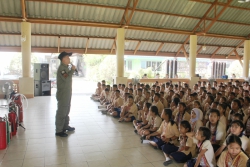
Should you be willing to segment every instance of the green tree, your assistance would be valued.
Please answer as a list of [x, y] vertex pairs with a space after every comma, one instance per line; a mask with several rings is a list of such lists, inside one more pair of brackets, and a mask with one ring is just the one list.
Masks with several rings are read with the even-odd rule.
[[[19, 54], [15, 55], [10, 62], [9, 70], [11, 75], [17, 75], [21, 76], [22, 74], [22, 56], [20, 52]], [[31, 54], [31, 74], [33, 74], [33, 68], [34, 64], [32, 63], [37, 63], [38, 61], [37, 56], [36, 58], [35, 54]]]
[[236, 75], [236, 78], [238, 78], [242, 77], [243, 71], [243, 69], [239, 61], [237, 60], [236, 60], [232, 62], [228, 68], [227, 70], [226, 68], [226, 73], [229, 77], [230, 79], [233, 73], [234, 74]]

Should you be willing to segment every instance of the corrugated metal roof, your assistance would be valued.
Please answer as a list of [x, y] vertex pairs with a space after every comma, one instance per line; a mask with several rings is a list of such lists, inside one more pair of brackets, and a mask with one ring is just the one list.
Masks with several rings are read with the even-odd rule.
[[[110, 40], [104, 39], [106, 40], [102, 39], [103, 40], [95, 39], [90, 39], [89, 43], [88, 48], [97, 49], [111, 49], [111, 48], [113, 44], [114, 40]], [[85, 44], [84, 47], [85, 49]]]
[[[125, 50], [131, 50], [129, 51], [133, 50], [134, 51], [135, 50], [138, 43], [137, 41], [129, 41], [127, 47], [125, 44]], [[140, 49], [140, 46], [139, 47]]]
[[177, 52], [180, 47], [181, 47], [181, 44], [164, 44], [164, 45], [161, 50], [161, 52]]
[[87, 39], [85, 38], [63, 38], [63, 36], [60, 40], [60, 47], [65, 48], [85, 48], [86, 46]]
[[21, 23], [15, 22], [0, 22], [0, 32], [3, 33], [21, 33]]
[[[58, 47], [58, 38], [56, 37], [52, 37], [36, 36], [32, 36], [31, 39], [31, 46], [34, 47]], [[17, 36], [19, 39], [20, 41], [20, 36]]]
[[21, 5], [20, 0], [0, 0], [0, 15], [4, 16], [8, 16], [21, 17]]
[[[206, 46], [206, 50], [202, 50], [198, 53], [201, 54], [213, 54], [218, 47], [216, 47]], [[200, 47], [199, 45], [198, 49]]]
[[131, 21], [131, 25], [147, 26], [152, 27], [157, 27], [173, 29], [184, 30], [189, 30], [189, 31], [193, 30], [194, 26], [200, 21], [197, 19], [193, 19], [173, 16], [169, 16], [142, 12], [135, 12], [135, 13]]
[[250, 9], [250, 3], [239, 3], [237, 2], [239, 1], [235, 0], [231, 3], [231, 6], [235, 6], [239, 7], [248, 8]]
[[0, 35], [0, 40], [1, 38], [0, 42], [0, 46], [21, 46], [21, 41], [20, 36], [10, 35], [6, 36], [8, 35]]
[[237, 46], [242, 40], [231, 39], [223, 38], [217, 38], [202, 36], [198, 36], [197, 40], [199, 44], [204, 44], [217, 45], [232, 46]]
[[218, 51], [216, 54], [217, 55], [227, 55], [235, 48], [223, 47], [219, 50]]
[[158, 47], [159, 49], [160, 43], [145, 42], [141, 42], [140, 46], [138, 50], [143, 51], [157, 51]]
[[169, 1], [163, 0], [153, 0], [155, 1], [149, 0], [142, 0], [144, 1], [139, 1], [137, 8], [141, 9], [152, 10], [156, 11], [167, 12], [177, 14], [179, 14], [191, 16], [202, 17], [210, 5], [208, 4], [197, 3], [185, 0], [167, 0]]
[[216, 22], [211, 28], [208, 32], [209, 33], [224, 34], [228, 34], [238, 36], [248, 36], [250, 32], [250, 26], [239, 25], [233, 24], [222, 23]]
[[115, 37], [116, 33], [116, 29], [108, 28], [92, 27], [88, 27], [74, 26], [66, 25], [62, 26], [60, 25], [38, 24], [32, 24], [32, 33], [39, 34], [48, 34], [65, 35], [82, 36], [86, 36], [105, 37]]
[[224, 20], [226, 21], [245, 23], [249, 23], [250, 13], [250, 11], [246, 10], [242, 10], [231, 8], [227, 8], [227, 10], [220, 16], [220, 20]]
[[189, 36], [185, 35], [174, 34], [164, 33], [148, 31], [131, 30], [127, 29], [125, 33], [125, 37], [128, 39], [142, 39], [146, 40], [163, 41], [168, 41], [177, 42], [181, 42], [185, 41], [185, 39]]
[[28, 17], [37, 18], [61, 19], [66, 20], [78, 20], [94, 22], [118, 23], [120, 22], [124, 11], [122, 10], [103, 8], [84, 6], [71, 5], [63, 4], [48, 3], [40, 2], [33, 2], [31, 1], [27, 3]]

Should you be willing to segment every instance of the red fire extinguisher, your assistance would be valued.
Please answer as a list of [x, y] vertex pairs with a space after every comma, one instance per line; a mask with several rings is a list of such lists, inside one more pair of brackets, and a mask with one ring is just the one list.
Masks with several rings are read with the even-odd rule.
[[22, 102], [21, 97], [18, 93], [17, 95], [14, 95], [14, 102], [18, 105], [18, 109], [19, 121], [20, 123], [23, 122], [23, 106]]
[[6, 134], [7, 136], [6, 127], [6, 123], [1, 117], [0, 119], [0, 151], [2, 149], [6, 149], [7, 145], [7, 139], [6, 141], [7, 137]]
[[17, 122], [16, 118], [17, 120], [16, 113], [12, 111], [10, 112], [9, 112], [8, 116], [11, 126], [11, 134], [12, 136], [16, 135], [17, 129]]

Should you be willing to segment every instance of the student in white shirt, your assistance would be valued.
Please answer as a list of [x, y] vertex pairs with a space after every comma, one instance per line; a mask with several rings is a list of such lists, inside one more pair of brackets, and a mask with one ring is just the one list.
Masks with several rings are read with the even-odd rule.
[[122, 122], [122, 121], [129, 122], [133, 122], [133, 120], [135, 120], [137, 116], [137, 109], [138, 111], [136, 104], [134, 102], [133, 96], [129, 96], [129, 101], [127, 105], [125, 106], [124, 107], [121, 112], [120, 117], [121, 118], [117, 121]]
[[197, 145], [199, 153], [197, 158], [189, 160], [184, 166], [185, 167], [196, 167], [200, 166], [205, 167], [216, 167], [216, 163], [215, 159], [214, 152], [212, 145], [210, 141], [211, 134], [210, 130], [206, 127], [200, 127], [197, 131], [195, 135], [196, 140], [198, 141]]
[[223, 125], [224, 124], [225, 127], [227, 127], [227, 120], [224, 114], [225, 114], [227, 107], [228, 106], [224, 103], [219, 103], [217, 107], [217, 108], [220, 112], [220, 121]]
[[210, 109], [209, 112], [209, 120], [206, 124], [206, 128], [207, 127], [210, 129], [212, 136], [210, 140], [212, 144], [215, 153], [218, 150], [226, 135], [225, 129], [227, 128], [219, 121], [220, 117], [220, 112], [216, 109]]
[[[234, 120], [236, 121], [232, 121], [230, 125], [230, 132], [229, 137], [232, 133], [233, 134], [239, 137], [240, 137], [242, 144], [242, 148], [247, 154], [248, 156], [250, 153], [250, 142], [248, 138], [244, 135], [243, 134], [244, 129], [245, 127], [241, 120]], [[216, 151], [215, 155], [216, 157], [220, 155], [225, 148], [226, 146], [226, 139], [224, 142], [218, 150]]]

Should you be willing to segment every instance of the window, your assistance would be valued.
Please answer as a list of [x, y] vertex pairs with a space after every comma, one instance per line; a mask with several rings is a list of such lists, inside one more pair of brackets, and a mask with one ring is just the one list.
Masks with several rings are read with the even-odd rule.
[[[157, 67], [156, 65], [157, 71], [161, 71], [162, 69], [162, 67], [161, 62], [157, 62]], [[160, 65], [161, 65], [161, 66], [160, 67]]]
[[128, 70], [132, 70], [132, 60], [128, 60]]
[[154, 71], [157, 67], [156, 66], [156, 62], [152, 62], [152, 71]]
[[147, 61], [147, 68], [150, 67], [151, 67], [151, 61]]
[[141, 67], [142, 69], [146, 69], [147, 67], [147, 62], [145, 61], [141, 61]]

